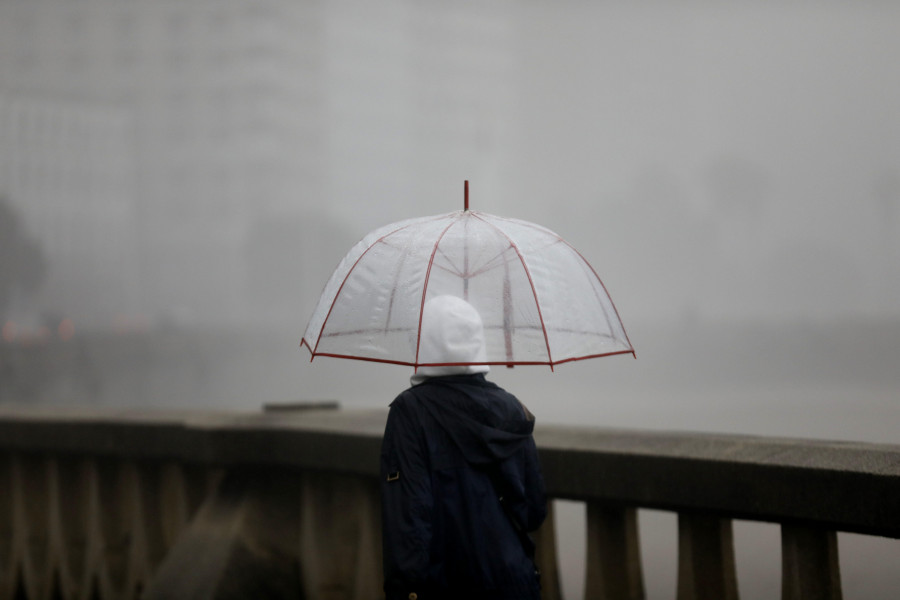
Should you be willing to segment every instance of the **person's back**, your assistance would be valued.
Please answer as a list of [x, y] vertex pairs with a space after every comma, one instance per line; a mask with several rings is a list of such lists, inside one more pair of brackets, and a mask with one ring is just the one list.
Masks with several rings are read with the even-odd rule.
[[[471, 598], [539, 599], [539, 579], [532, 559], [533, 546], [526, 532], [538, 528], [546, 514], [544, 489], [532, 435], [534, 419], [515, 397], [485, 379], [486, 366], [454, 366], [424, 367], [413, 379], [414, 385], [399, 395], [391, 405], [381, 455], [385, 591], [388, 599]], [[425, 353], [444, 356], [442, 348], [453, 347], [455, 362], [459, 362], [460, 351], [476, 359], [482, 338], [479, 318], [472, 328], [472, 307], [455, 298], [441, 297], [427, 304], [422, 336]]]

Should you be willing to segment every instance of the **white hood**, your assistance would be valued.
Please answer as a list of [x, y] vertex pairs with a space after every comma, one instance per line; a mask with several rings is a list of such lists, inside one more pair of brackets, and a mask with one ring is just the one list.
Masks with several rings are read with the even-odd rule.
[[[424, 305], [418, 347], [418, 364], [439, 364], [443, 366], [420, 366], [410, 380], [414, 386], [429, 377], [461, 374], [484, 373], [489, 371], [489, 365], [472, 363], [482, 363], [486, 361], [486, 353], [483, 327], [481, 317], [471, 304], [455, 296], [443, 295], [428, 300]], [[468, 363], [466, 364], [449, 364], [446, 363]]]

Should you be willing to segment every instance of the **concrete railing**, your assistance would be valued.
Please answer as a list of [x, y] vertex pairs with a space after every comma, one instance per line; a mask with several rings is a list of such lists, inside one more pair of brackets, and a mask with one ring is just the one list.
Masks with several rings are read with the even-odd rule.
[[[248, 598], [371, 599], [380, 598], [380, 519], [377, 475], [380, 440], [386, 413], [380, 411], [274, 410], [253, 414], [82, 409], [31, 409], [0, 407], [0, 599], [55, 599], [170, 598], [178, 600]], [[750, 519], [782, 524], [782, 599], [833, 599], [842, 597], [835, 531], [848, 531], [900, 538], [900, 447], [726, 436], [618, 431], [543, 426], [536, 433], [549, 495], [584, 502], [587, 508], [586, 599], [637, 599], [645, 596], [638, 540], [637, 508], [662, 509], [678, 513], [678, 600], [738, 598], [731, 519]], [[553, 514], [537, 537], [545, 600], [560, 598]]]

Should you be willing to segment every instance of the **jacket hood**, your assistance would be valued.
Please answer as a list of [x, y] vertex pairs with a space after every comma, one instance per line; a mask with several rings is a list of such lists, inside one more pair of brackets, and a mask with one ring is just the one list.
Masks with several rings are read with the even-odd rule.
[[417, 353], [417, 363], [420, 365], [411, 379], [411, 383], [415, 385], [430, 377], [462, 374], [485, 373], [489, 371], [489, 366], [485, 364], [476, 364], [486, 362], [485, 340], [482, 320], [476, 309], [466, 301], [452, 295], [441, 295], [428, 300], [423, 307]]
[[435, 420], [448, 434], [470, 464], [486, 464], [504, 460], [513, 454], [531, 439], [534, 427], [534, 417], [519, 401], [496, 385], [486, 380], [483, 374], [473, 374], [431, 378], [415, 388], [423, 406]]

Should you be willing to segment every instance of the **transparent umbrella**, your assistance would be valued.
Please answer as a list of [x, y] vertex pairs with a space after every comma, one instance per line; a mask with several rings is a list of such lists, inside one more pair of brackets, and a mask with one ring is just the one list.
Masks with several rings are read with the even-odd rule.
[[597, 273], [579, 252], [553, 231], [530, 222], [468, 210], [468, 185], [466, 181], [465, 210], [393, 223], [370, 232], [347, 253], [328, 281], [300, 342], [309, 349], [312, 358], [325, 356], [418, 366], [445, 366], [420, 361], [420, 336], [425, 301], [440, 295], [458, 296], [473, 305], [483, 320], [486, 349], [486, 365], [545, 365], [634, 352], [616, 309]]

